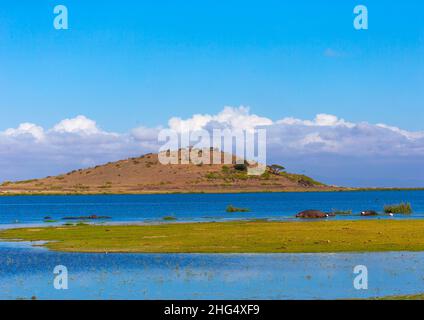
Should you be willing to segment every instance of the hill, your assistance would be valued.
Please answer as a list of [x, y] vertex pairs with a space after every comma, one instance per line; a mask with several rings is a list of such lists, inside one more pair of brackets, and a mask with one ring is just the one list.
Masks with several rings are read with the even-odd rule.
[[309, 177], [302, 175], [287, 173], [279, 168], [267, 167], [266, 172], [260, 176], [251, 176], [246, 173], [246, 165], [235, 165], [236, 158], [232, 156], [233, 164], [226, 165], [218, 164], [190, 164], [164, 165], [159, 162], [157, 154], [147, 154], [142, 156], [105, 164], [90, 168], [77, 170], [57, 176], [24, 181], [6, 182], [0, 185], [0, 194], [120, 194], [169, 193], [201, 193], [264, 192], [299, 191], [328, 191], [340, 189], [334, 187], [330, 187], [316, 181]]

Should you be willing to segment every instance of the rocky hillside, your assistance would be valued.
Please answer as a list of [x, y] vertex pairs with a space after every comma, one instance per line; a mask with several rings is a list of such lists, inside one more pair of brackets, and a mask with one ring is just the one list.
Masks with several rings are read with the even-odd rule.
[[18, 182], [4, 182], [0, 187], [0, 194], [61, 194], [76, 193], [81, 194], [124, 193], [177, 193], [200, 192], [214, 193], [247, 192], [260, 192], [333, 190], [337, 188], [326, 186], [304, 175], [291, 174], [284, 171], [281, 166], [267, 167], [267, 171], [262, 176], [251, 176], [246, 173], [246, 165], [236, 165], [233, 157], [233, 164], [227, 165], [188, 164], [164, 165], [159, 162], [157, 154], [147, 154], [142, 156], [105, 164], [90, 168], [77, 170], [57, 176]]

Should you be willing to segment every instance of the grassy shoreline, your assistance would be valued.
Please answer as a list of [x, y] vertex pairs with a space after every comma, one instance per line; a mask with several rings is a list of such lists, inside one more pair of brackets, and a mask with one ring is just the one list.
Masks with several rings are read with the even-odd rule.
[[47, 241], [45, 247], [55, 251], [78, 252], [176, 253], [319, 253], [409, 251], [424, 251], [424, 220], [363, 220], [361, 221], [335, 221], [289, 222], [246, 221], [199, 223], [174, 223], [154, 225], [89, 225], [9, 229], [0, 231], [0, 240], [5, 241]]
[[424, 300], [424, 294], [413, 294], [409, 295], [405, 295], [389, 296], [379, 297], [367, 299], [370, 300], [386, 300], [393, 301], [406, 300], [419, 301]]
[[182, 191], [176, 191], [172, 190], [164, 191], [138, 191], [130, 192], [126, 191], [94, 192], [53, 192], [49, 191], [43, 192], [44, 191], [36, 192], [10, 192], [0, 191], [0, 197], [5, 196], [59, 196], [64, 195], [68, 196], [73, 195], [153, 195], [182, 194], [241, 194], [264, 193], [298, 193], [321, 192], [325, 193], [353, 191], [358, 191], [354, 189], [318, 189], [314, 189], [316, 188], [305, 189], [288, 188], [283, 190], [239, 190], [235, 189], [225, 190], [217, 191], [219, 190], [204, 190], [196, 191], [192, 190]]

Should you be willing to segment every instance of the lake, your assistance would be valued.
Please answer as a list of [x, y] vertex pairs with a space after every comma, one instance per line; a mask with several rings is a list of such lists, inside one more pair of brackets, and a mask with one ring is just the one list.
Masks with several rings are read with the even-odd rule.
[[[107, 222], [154, 222], [163, 221], [164, 216], [174, 216], [179, 221], [219, 221], [243, 219], [261, 219], [265, 218], [279, 220], [291, 221], [295, 220], [295, 214], [306, 209], [316, 209], [324, 211], [339, 210], [353, 210], [354, 216], [339, 216], [331, 219], [364, 219], [357, 215], [364, 210], [374, 210], [382, 212], [384, 205], [398, 203], [403, 201], [411, 203], [414, 210], [414, 215], [381, 216], [375, 219], [405, 219], [424, 218], [424, 191], [365, 191], [361, 192], [344, 192], [278, 193], [220, 194], [179, 194], [157, 195], [105, 195], [83, 196], [32, 196], [0, 197], [0, 227], [28, 224], [42, 224], [45, 217], [51, 217], [51, 220], [63, 221], [63, 217], [87, 216], [91, 215], [108, 216], [112, 218]], [[250, 212], [227, 213], [226, 208], [229, 204], [243, 208], [249, 208]]]
[[[63, 253], [51, 251], [25, 243], [0, 243], [0, 299], [96, 299], [326, 299], [363, 298], [392, 295], [424, 293], [424, 252], [403, 252], [327, 254], [101, 254]], [[341, 216], [327, 219], [415, 219], [424, 217], [424, 191], [369, 191], [365, 192], [214, 194], [125, 195], [71, 196], [34, 196], [0, 197], [0, 228], [30, 225], [50, 225], [43, 222], [45, 216], [49, 216], [60, 224], [66, 222], [63, 217], [95, 215], [112, 217], [107, 223], [162, 222], [164, 216], [175, 216], [178, 221], [218, 221], [264, 218], [287, 221], [295, 221], [294, 214], [305, 209], [316, 209], [327, 211], [334, 209], [354, 211], [352, 216]], [[374, 218], [362, 218], [357, 214], [363, 210], [382, 211], [384, 205], [402, 202], [410, 202], [414, 210], [413, 215], [381, 216]], [[65, 265], [69, 273], [69, 290], [56, 290], [53, 286], [53, 270], [56, 265]], [[367, 290], [356, 290], [353, 285], [353, 268], [361, 264], [368, 268], [369, 285]], [[227, 213], [225, 209], [229, 204], [252, 210], [245, 213]]]
[[[364, 254], [232, 254], [209, 255], [201, 254], [96, 254], [58, 253], [39, 248], [33, 249], [21, 244], [1, 244], [0, 249], [0, 299], [30, 299], [34, 296], [38, 299], [329, 299], [358, 298], [417, 293], [424, 293], [424, 253], [396, 252]], [[56, 290], [53, 285], [53, 270], [56, 265], [67, 266], [69, 279], [68, 290]], [[368, 269], [368, 290], [356, 290], [353, 285], [354, 276], [353, 269], [356, 265], [365, 265]]]

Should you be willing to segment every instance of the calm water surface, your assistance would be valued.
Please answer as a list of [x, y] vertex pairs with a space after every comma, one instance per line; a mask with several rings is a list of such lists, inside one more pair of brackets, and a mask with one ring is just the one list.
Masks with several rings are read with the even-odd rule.
[[[414, 211], [413, 215], [398, 215], [393, 219], [405, 219], [424, 218], [424, 191], [374, 191], [369, 192], [303, 193], [263, 193], [241, 194], [181, 194], [159, 195], [107, 195], [85, 196], [36, 196], [0, 197], [0, 225], [29, 224], [43, 223], [44, 217], [50, 217], [54, 220], [63, 221], [63, 217], [96, 215], [112, 217], [111, 222], [132, 222], [137, 221], [144, 222], [161, 221], [166, 216], [174, 216], [180, 221], [218, 221], [236, 219], [244, 219], [267, 218], [281, 220], [294, 220], [294, 214], [307, 209], [318, 209], [323, 211], [340, 210], [353, 210], [354, 216], [341, 216], [331, 219], [358, 219], [358, 213], [364, 210], [371, 210], [382, 211], [384, 205], [406, 201], [412, 204]], [[249, 213], [227, 213], [225, 209], [230, 204], [235, 206], [251, 209]], [[389, 216], [382, 216], [378, 219], [389, 219]]]
[[[419, 293], [424, 292], [424, 253], [325, 254], [224, 254], [216, 255], [194, 254], [98, 254], [57, 253], [41, 249], [31, 249], [24, 246], [3, 245], [0, 248], [0, 299], [29, 299], [34, 296], [40, 299], [317, 299], [362, 298], [380, 296]], [[353, 267], [360, 264], [368, 267], [369, 289], [360, 291], [353, 288]], [[69, 273], [69, 290], [56, 290], [53, 286], [53, 270], [56, 265], [66, 265]]]
[[[25, 243], [0, 243], [0, 299], [28, 299], [34, 296], [40, 299], [320, 299], [357, 298], [420, 293], [424, 293], [424, 253], [397, 252], [353, 254], [222, 254], [216, 255], [194, 254], [89, 254], [52, 252], [42, 248], [35, 248]], [[407, 219], [424, 218], [424, 191], [396, 191], [390, 192], [291, 193], [166, 195], [68, 196], [0, 197], [0, 228], [42, 223], [46, 215], [64, 224], [63, 218], [71, 216], [104, 215], [113, 218], [107, 222], [154, 222], [163, 221], [163, 217], [173, 215], [180, 221], [222, 221], [236, 219], [268, 218], [277, 220], [294, 221], [297, 212], [307, 209], [332, 210], [353, 210], [354, 216], [330, 218], [335, 219], [364, 219], [357, 215], [360, 211], [370, 209], [382, 212], [383, 205], [406, 201], [412, 204], [414, 211], [413, 215], [399, 215], [395, 217], [381, 216], [376, 219]], [[353, 289], [353, 268], [357, 265], [368, 266], [369, 278], [369, 289], [360, 291]], [[65, 265], [69, 272], [69, 290], [55, 290], [53, 286], [53, 270], [56, 265]], [[251, 209], [249, 213], [226, 213], [225, 208], [230, 204]]]

